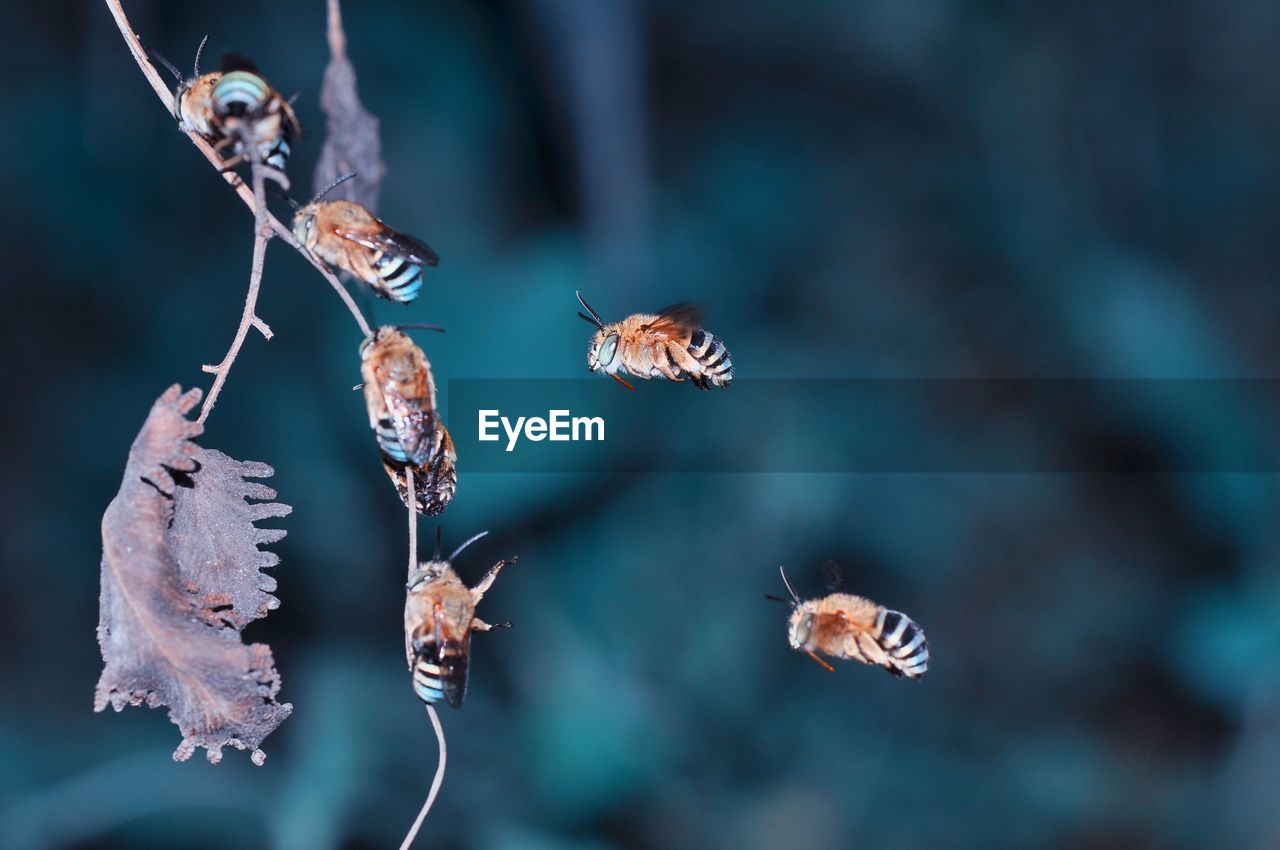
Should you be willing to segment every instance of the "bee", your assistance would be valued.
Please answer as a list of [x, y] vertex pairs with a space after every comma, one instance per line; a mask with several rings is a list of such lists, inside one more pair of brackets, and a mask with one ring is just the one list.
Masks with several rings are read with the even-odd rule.
[[274, 171], [276, 181], [287, 187], [289, 183], [283, 174], [290, 154], [292, 138], [302, 131], [290, 103], [273, 88], [250, 61], [237, 54], [227, 54], [222, 61], [222, 72], [210, 94], [215, 129], [219, 138], [215, 148], [220, 151], [229, 147], [233, 156], [225, 161], [224, 170], [232, 168], [251, 157], [255, 157]]
[[410, 465], [417, 469], [433, 459], [433, 450], [445, 448], [435, 434], [442, 427], [436, 407], [436, 387], [429, 363], [423, 351], [397, 326], [381, 326], [361, 344], [360, 351], [364, 393], [370, 424], [385, 460], [398, 468]]
[[201, 54], [208, 39], [207, 35], [198, 48], [192, 77], [186, 77], [170, 62], [153, 50], [150, 54], [171, 72], [178, 81], [174, 96], [174, 115], [181, 129], [195, 131], [221, 152], [230, 146], [233, 156], [225, 161], [224, 169], [233, 168], [249, 157], [249, 151], [254, 149], [261, 161], [271, 168], [273, 178], [287, 187], [288, 182], [283, 173], [290, 153], [292, 137], [300, 132], [300, 126], [289, 102], [278, 94], [247, 59], [236, 54], [223, 56], [221, 71], [201, 74], [199, 68]]
[[173, 98], [173, 116], [178, 121], [180, 129], [194, 131], [210, 142], [219, 142], [223, 137], [213, 106], [213, 92], [222, 76], [220, 72], [200, 74], [200, 58], [209, 36], [205, 36], [197, 50], [192, 77], [186, 77], [170, 62], [157, 52], [149, 50], [150, 55], [164, 66], [175, 76], [177, 83]]
[[[456, 453], [452, 439], [444, 425], [440, 423], [432, 436], [433, 444], [429, 453], [430, 459], [423, 464], [412, 468], [415, 494], [414, 508], [417, 513], [432, 516], [442, 513], [453, 498], [457, 486]], [[408, 485], [405, 466], [393, 463], [384, 454], [383, 459], [384, 468], [399, 493], [401, 500], [408, 506], [409, 502]]]
[[305, 205], [296, 210], [294, 221], [294, 237], [311, 253], [323, 261], [348, 273], [368, 284], [378, 296], [392, 301], [407, 304], [416, 298], [422, 285], [424, 266], [437, 266], [440, 258], [431, 248], [414, 238], [388, 227], [361, 204], [346, 200], [321, 201], [322, 196], [355, 174], [349, 174], [337, 180]]
[[482, 532], [467, 540], [446, 559], [440, 558], [440, 535], [437, 531], [436, 553], [431, 561], [423, 563], [408, 581], [404, 619], [406, 657], [412, 675], [415, 693], [428, 705], [444, 700], [454, 708], [460, 707], [466, 692], [471, 633], [509, 627], [510, 623], [487, 624], [475, 616], [475, 609], [504, 566], [516, 563], [518, 558], [496, 562], [474, 588], [468, 588], [453, 569], [452, 563], [466, 547], [488, 533]]
[[832, 593], [820, 599], [802, 600], [796, 593], [780, 566], [782, 578], [791, 597], [790, 601], [774, 596], [767, 597], [792, 606], [787, 633], [792, 649], [804, 652], [829, 671], [835, 671], [817, 652], [836, 658], [857, 660], [865, 664], [883, 667], [896, 677], [919, 678], [927, 671], [929, 652], [923, 629], [903, 613], [888, 609], [863, 597], [844, 593]]
[[708, 390], [713, 386], [727, 388], [734, 376], [730, 354], [721, 340], [701, 327], [702, 310], [694, 304], [678, 304], [654, 314], [635, 314], [619, 322], [606, 325], [600, 317], [585, 301], [579, 292], [576, 296], [587, 313], [578, 312], [580, 317], [597, 327], [588, 352], [589, 371], [602, 371], [629, 389], [633, 389], [631, 384], [619, 376], [619, 372], [645, 379], [662, 378], [681, 383], [687, 376], [699, 389]]

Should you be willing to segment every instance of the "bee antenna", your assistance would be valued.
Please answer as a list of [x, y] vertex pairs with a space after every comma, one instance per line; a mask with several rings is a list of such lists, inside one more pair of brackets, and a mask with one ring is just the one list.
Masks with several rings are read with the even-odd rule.
[[438, 561], [440, 557], [441, 551], [442, 527], [438, 526], [436, 531], [435, 552], [433, 559]]
[[338, 178], [332, 182], [311, 199], [311, 203], [316, 202], [329, 192], [344, 182], [357, 176], [357, 172], [352, 172]]
[[194, 64], [194, 76], [199, 78], [200, 74], [199, 68], [202, 52], [209, 38], [208, 34], [206, 34], [198, 47]]
[[780, 573], [786, 587], [795, 605], [799, 605], [801, 601], [788, 579], [784, 568], [780, 565]]
[[159, 63], [175, 76], [178, 83], [182, 83], [184, 78], [181, 72], [166, 58], [157, 51], [156, 51], [147, 46], [146, 51], [151, 57], [151, 58]]
[[454, 561], [459, 554], [470, 545], [477, 540], [485, 536], [489, 533], [487, 530], [478, 533], [473, 536], [460, 545], [449, 557], [448, 560], [450, 562]]
[[604, 329], [604, 323], [597, 313], [587, 304], [579, 291], [575, 291], [577, 298], [580, 303], [587, 311], [590, 315], [589, 316], [580, 312], [577, 314], [583, 319], [593, 324], [600, 329]]
[[414, 329], [430, 330], [443, 333], [447, 330], [443, 327], [438, 325], [425, 323], [404, 323], [396, 326], [397, 330]]
[[791, 601], [775, 595], [769, 594], [764, 594], [764, 598], [768, 600], [778, 602], [793, 607], [795, 606]]

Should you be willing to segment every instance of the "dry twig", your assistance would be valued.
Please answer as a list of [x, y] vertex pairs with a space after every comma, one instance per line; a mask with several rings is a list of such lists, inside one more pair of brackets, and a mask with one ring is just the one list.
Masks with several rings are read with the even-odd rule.
[[[408, 574], [411, 578], [418, 568], [417, 551], [417, 522], [416, 499], [408, 498], [409, 532]], [[411, 464], [405, 466], [407, 493], [414, 494], [414, 474], [413, 467]]]
[[[426, 814], [435, 803], [435, 799], [440, 793], [440, 786], [444, 785], [444, 761], [449, 752], [444, 745], [444, 727], [440, 726], [440, 717], [436, 714], [434, 705], [427, 705], [426, 710], [431, 719], [431, 724], [435, 729], [435, 739], [440, 744], [440, 761], [435, 767], [435, 778], [431, 782], [431, 789], [426, 796], [426, 800], [401, 845], [401, 850], [408, 850], [426, 818]], [[417, 570], [417, 510], [412, 497], [408, 503], [408, 573], [412, 576]], [[404, 471], [404, 480], [408, 485], [408, 492], [413, 493], [413, 466], [405, 466]]]
[[256, 314], [256, 303], [259, 293], [264, 263], [266, 246], [273, 233], [264, 219], [269, 214], [266, 210], [263, 165], [256, 156], [251, 159], [251, 176], [255, 201], [255, 235], [249, 284], [241, 319], [232, 344], [221, 362], [215, 366], [203, 365], [203, 370], [214, 375], [214, 381], [202, 406], [197, 422], [203, 424], [211, 411], [247, 334], [250, 327], [257, 328], [268, 341], [272, 338], [272, 331]]
[[438, 765], [431, 788], [422, 808], [398, 850], [408, 850], [414, 840], [435, 800], [442, 785], [447, 755], [444, 733], [437, 713], [432, 705], [427, 705], [426, 709], [437, 737], [439, 748], [439, 758]]

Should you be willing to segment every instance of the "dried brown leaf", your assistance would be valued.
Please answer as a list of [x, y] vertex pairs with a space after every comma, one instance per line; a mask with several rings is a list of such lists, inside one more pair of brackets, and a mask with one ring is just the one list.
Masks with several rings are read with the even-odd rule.
[[313, 177], [314, 192], [320, 192], [341, 176], [355, 171], [357, 176], [333, 189], [329, 197], [343, 198], [361, 203], [376, 214], [381, 182], [386, 170], [381, 157], [380, 120], [365, 108], [358, 95], [356, 73], [345, 52], [346, 39], [342, 27], [338, 0], [329, 0], [328, 37], [332, 56], [325, 70], [320, 99], [321, 108], [326, 113], [326, 135]]
[[258, 545], [275, 542], [286, 536], [283, 529], [257, 529], [251, 524], [264, 518], [287, 516], [292, 508], [273, 502], [251, 504], [245, 499], [272, 500], [277, 496], [272, 488], [244, 479], [270, 477], [274, 471], [267, 464], [237, 461], [216, 450], [201, 449], [197, 457], [202, 467], [195, 477], [196, 486], [175, 491], [175, 515], [168, 535], [183, 577], [191, 587], [219, 588], [199, 600], [201, 617], [215, 624], [224, 623], [237, 629], [279, 607], [279, 600], [270, 593], [276, 589], [275, 579], [259, 571], [279, 564], [278, 555], [257, 549]]
[[289, 715], [293, 706], [275, 701], [281, 683], [268, 645], [242, 643], [239, 629], [277, 606], [274, 580], [259, 571], [279, 561], [256, 546], [283, 538], [284, 531], [255, 528], [255, 520], [286, 515], [291, 508], [277, 503], [248, 503], [245, 498], [274, 499], [274, 490], [246, 479], [271, 476], [269, 465], [236, 461], [216, 451], [202, 449], [192, 440], [204, 429], [186, 417], [202, 397], [198, 388], [183, 394], [175, 384], [157, 400], [131, 448], [120, 490], [104, 513], [99, 640], [105, 665], [95, 693], [95, 712], [109, 704], [119, 712], [127, 705], [166, 706], [184, 736], [173, 757], [185, 761], [198, 746], [207, 748], [209, 762], [219, 762], [223, 745], [252, 750], [254, 763], [262, 764], [261, 741]]

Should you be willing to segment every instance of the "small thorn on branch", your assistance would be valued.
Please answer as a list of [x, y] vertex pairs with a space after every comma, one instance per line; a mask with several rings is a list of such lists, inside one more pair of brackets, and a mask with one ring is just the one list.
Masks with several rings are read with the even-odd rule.
[[205, 370], [215, 375], [214, 381], [201, 409], [197, 422], [203, 424], [211, 411], [250, 328], [257, 328], [268, 341], [273, 336], [270, 328], [256, 316], [256, 304], [260, 288], [267, 244], [273, 234], [272, 229], [266, 220], [267, 216], [264, 181], [266, 169], [258, 159], [254, 158], [251, 162], [251, 174], [254, 193], [255, 235], [249, 283], [240, 323], [230, 347], [222, 362], [216, 367], [210, 368], [206, 366]]

